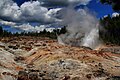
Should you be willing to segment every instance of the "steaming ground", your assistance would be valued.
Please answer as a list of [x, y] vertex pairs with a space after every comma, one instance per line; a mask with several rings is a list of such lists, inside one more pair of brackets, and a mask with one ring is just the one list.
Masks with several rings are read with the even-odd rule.
[[58, 41], [60, 44], [64, 44], [65, 46], [65, 44], [73, 46], [84, 46], [89, 47], [93, 49], [94, 49], [100, 44], [99, 37], [99, 27], [100, 25], [98, 21], [94, 15], [89, 12], [91, 11], [84, 9], [80, 9], [77, 11], [76, 11], [70, 7], [71, 8], [67, 8], [65, 14], [63, 21], [63, 23], [61, 24], [67, 25], [66, 30], [67, 28], [67, 32], [66, 33], [59, 36], [58, 37]]
[[99, 38], [99, 32], [98, 34], [99, 30], [96, 28], [94, 29], [92, 29], [89, 34], [85, 35], [85, 37], [83, 39], [82, 46], [91, 47], [89, 48], [96, 49], [97, 47], [97, 45], [98, 47], [100, 43]]

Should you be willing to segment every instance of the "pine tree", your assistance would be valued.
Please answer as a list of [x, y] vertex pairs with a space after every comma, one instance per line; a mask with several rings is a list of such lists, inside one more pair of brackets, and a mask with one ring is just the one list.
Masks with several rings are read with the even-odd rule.
[[3, 36], [3, 29], [0, 25], [0, 36]]

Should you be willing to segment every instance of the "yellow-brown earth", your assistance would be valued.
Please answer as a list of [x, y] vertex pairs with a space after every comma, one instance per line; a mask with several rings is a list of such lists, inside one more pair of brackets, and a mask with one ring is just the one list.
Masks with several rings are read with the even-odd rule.
[[116, 54], [109, 51], [104, 51], [103, 49], [97, 50], [92, 50], [86, 47], [72, 47], [68, 45], [62, 45], [58, 44], [57, 40], [52, 40], [47, 38], [31, 37], [15, 37], [13, 38], [7, 37], [5, 38], [1, 38], [0, 47], [0, 80], [111, 80], [120, 79], [120, 54], [118, 53]]

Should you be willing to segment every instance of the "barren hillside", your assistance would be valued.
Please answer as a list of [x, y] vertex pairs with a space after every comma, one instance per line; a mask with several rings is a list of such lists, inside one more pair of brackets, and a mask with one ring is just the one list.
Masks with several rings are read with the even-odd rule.
[[[90, 48], [84, 47], [74, 47], [67, 45], [64, 46], [59, 44], [58, 43], [56, 40], [52, 40], [47, 38], [31, 37], [17, 37], [11, 38], [5, 37], [7, 38], [1, 38], [0, 43], [0, 80], [120, 80], [120, 60], [119, 47], [117, 47], [117, 52], [117, 54], [115, 54], [116, 51], [114, 50], [113, 50], [106, 48], [98, 50], [91, 50]], [[112, 49], [114, 49], [114, 47], [112, 47]]]

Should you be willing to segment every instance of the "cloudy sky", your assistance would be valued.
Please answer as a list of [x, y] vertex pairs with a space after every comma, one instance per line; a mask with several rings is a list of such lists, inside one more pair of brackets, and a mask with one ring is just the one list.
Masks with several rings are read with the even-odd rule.
[[[18, 31], [23, 31], [21, 30], [28, 31], [40, 31], [40, 30], [45, 28], [46, 27], [60, 27], [60, 25], [59, 25], [62, 20], [62, 18], [61, 17], [65, 11], [65, 8], [72, 6], [75, 10], [86, 7], [91, 11], [96, 13], [96, 16], [98, 19], [103, 16], [108, 14], [112, 14], [113, 12], [111, 8], [111, 6], [107, 5], [103, 5], [98, 1], [100, 0], [32, 0], [0, 0], [0, 25], [4, 27], [3, 28], [9, 31], [15, 32]], [[62, 12], [62, 15], [61, 14]]]

